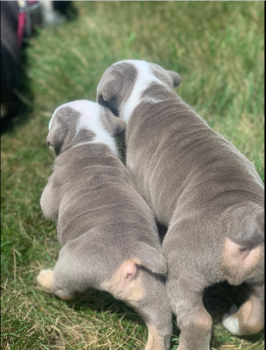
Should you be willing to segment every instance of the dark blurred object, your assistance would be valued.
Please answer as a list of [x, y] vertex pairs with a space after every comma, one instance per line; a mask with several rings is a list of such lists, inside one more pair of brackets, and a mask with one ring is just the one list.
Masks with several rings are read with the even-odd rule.
[[70, 1], [53, 1], [53, 4], [54, 10], [59, 11], [67, 16], [68, 16], [67, 10], [68, 10], [70, 5]]
[[24, 37], [29, 37], [33, 34], [35, 26], [43, 27], [52, 26], [56, 26], [62, 23], [68, 18], [67, 13], [72, 1], [45, 1], [1, 1], [1, 118], [6, 117], [12, 112], [17, 103], [17, 98], [14, 93], [15, 89], [19, 89], [20, 85], [20, 74], [21, 60], [20, 53]]
[[13, 92], [14, 89], [19, 87], [20, 69], [20, 49], [18, 45], [17, 37], [18, 17], [19, 7], [17, 2], [1, 1], [1, 118], [6, 115], [13, 106], [16, 101], [16, 98]]

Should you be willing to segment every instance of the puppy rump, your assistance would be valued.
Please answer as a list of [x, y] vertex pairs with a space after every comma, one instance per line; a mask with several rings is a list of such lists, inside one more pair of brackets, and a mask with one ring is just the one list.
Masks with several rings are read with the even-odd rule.
[[[240, 284], [246, 279], [255, 277], [256, 273], [255, 272], [261, 264], [264, 264], [264, 252], [263, 248], [264, 240], [264, 211], [254, 216], [249, 212], [248, 215], [239, 215], [238, 220], [241, 220], [240, 231], [240, 235], [230, 238], [228, 235], [225, 241], [223, 253], [223, 264], [227, 270], [229, 282], [232, 284]], [[263, 276], [257, 276], [257, 279], [263, 279]], [[242, 214], [243, 209], [238, 209], [238, 211]]]

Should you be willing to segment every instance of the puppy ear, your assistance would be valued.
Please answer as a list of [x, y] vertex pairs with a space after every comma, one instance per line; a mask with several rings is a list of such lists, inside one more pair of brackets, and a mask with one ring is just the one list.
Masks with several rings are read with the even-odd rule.
[[110, 110], [111, 110], [114, 115], [118, 116], [117, 101], [117, 95], [119, 95], [119, 80], [116, 81], [116, 84], [113, 83], [114, 78], [111, 67], [110, 69], [109, 67], [109, 71], [106, 71], [103, 76], [97, 88], [97, 102], [102, 106]]
[[105, 118], [108, 123], [108, 128], [113, 137], [118, 137], [123, 138], [125, 137], [125, 133], [126, 123], [121, 119], [117, 117], [115, 117], [111, 111], [105, 108]]
[[[241, 228], [239, 234], [233, 239], [235, 243], [241, 246], [247, 247], [251, 246], [253, 247], [264, 244], [265, 240], [264, 211], [263, 209], [254, 205], [248, 205], [250, 206], [240, 208], [235, 210], [235, 222], [238, 227]], [[231, 230], [234, 229], [237, 233], [237, 228], [236, 226], [232, 227]]]
[[59, 155], [63, 145], [66, 135], [66, 129], [62, 127], [59, 127], [58, 123], [56, 122], [55, 121], [52, 125], [47, 137], [46, 140], [47, 145], [54, 150], [55, 155], [57, 156]]
[[167, 72], [170, 76], [172, 80], [173, 84], [173, 88], [174, 87], [180, 86], [179, 85], [181, 81], [181, 76], [177, 73], [173, 71], [168, 70]]

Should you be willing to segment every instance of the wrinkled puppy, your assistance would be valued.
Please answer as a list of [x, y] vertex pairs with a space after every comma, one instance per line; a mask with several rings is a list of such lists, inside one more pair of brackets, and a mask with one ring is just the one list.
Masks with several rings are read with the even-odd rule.
[[264, 248], [264, 189], [263, 184], [251, 162], [245, 157], [229, 142], [213, 130], [173, 91], [173, 87], [178, 86], [181, 79], [177, 73], [165, 70], [158, 65], [140, 61], [123, 61], [115, 64], [106, 70], [98, 86], [97, 99], [100, 104], [107, 107], [126, 122], [127, 166], [140, 193], [152, 209], [160, 222], [169, 227], [163, 242], [163, 253], [168, 262], [167, 290], [172, 309], [176, 313], [178, 326], [181, 330], [179, 350], [205, 350], [209, 348], [212, 320], [203, 305], [202, 298], [205, 288], [215, 283], [226, 280], [234, 286], [246, 281], [251, 287], [251, 292], [248, 300], [237, 311], [234, 307], [223, 319], [223, 326], [236, 335], [252, 334], [260, 331], [264, 325]]
[[56, 222], [59, 241], [63, 247], [60, 251], [59, 258], [53, 270], [42, 270], [37, 277], [39, 284], [64, 300], [71, 300], [76, 292], [85, 290], [90, 287], [109, 292], [116, 298], [124, 301], [136, 310], [143, 318], [149, 328], [149, 337], [146, 349], [164, 350], [169, 348], [172, 329], [172, 314], [163, 278], [167, 271], [167, 262], [160, 252], [161, 249], [153, 213], [135, 189], [127, 170], [118, 157], [113, 135], [123, 132], [124, 122], [113, 116], [111, 112], [95, 103], [88, 101], [75, 101], [63, 105], [56, 109], [49, 124], [48, 145], [53, 148], [56, 156], [54, 170], [45, 188], [41, 198], [41, 207], [46, 218]]

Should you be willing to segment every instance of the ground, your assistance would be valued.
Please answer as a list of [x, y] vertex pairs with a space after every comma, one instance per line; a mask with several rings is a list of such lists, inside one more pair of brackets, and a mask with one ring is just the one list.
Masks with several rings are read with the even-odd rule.
[[[45, 144], [49, 120], [55, 108], [61, 104], [76, 99], [95, 99], [97, 85], [105, 69], [115, 61], [132, 58], [152, 61], [181, 74], [182, 80], [178, 93], [216, 130], [228, 139], [255, 164], [260, 176], [264, 181], [264, 117], [263, 113], [264, 103], [264, 2], [76, 2], [77, 17], [57, 29], [38, 30], [38, 35], [28, 41], [28, 46], [24, 52], [23, 69], [24, 79], [22, 88], [17, 92], [22, 104], [13, 121], [5, 130], [2, 136], [2, 193], [1, 291], [2, 297], [2, 349], [18, 350], [61, 349], [143, 349], [147, 339], [147, 331], [140, 317], [122, 303], [115, 301], [110, 295], [93, 290], [75, 301], [64, 302], [37, 287], [36, 278], [41, 269], [52, 268], [57, 258], [59, 246], [57, 242], [55, 226], [44, 219], [38, 201], [52, 169], [54, 157]], [[227, 311], [233, 302], [239, 304], [244, 298], [244, 288], [233, 288], [223, 284], [208, 290], [204, 300], [208, 310], [215, 318], [210, 349], [231, 349], [262, 350], [264, 346], [264, 332], [252, 337], [234, 337], [221, 327], [220, 318], [223, 312]], [[175, 327], [171, 349], [176, 349], [178, 342], [178, 331]]]

